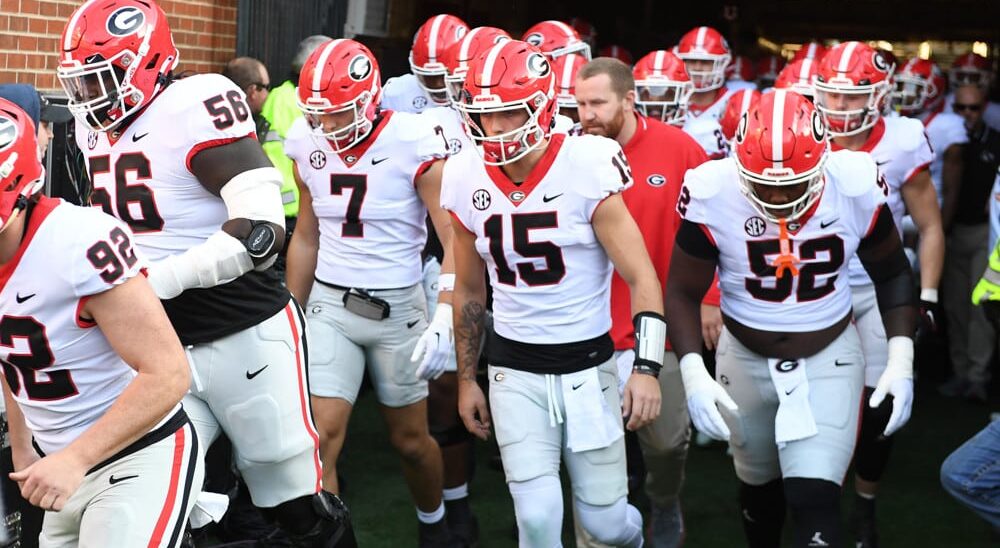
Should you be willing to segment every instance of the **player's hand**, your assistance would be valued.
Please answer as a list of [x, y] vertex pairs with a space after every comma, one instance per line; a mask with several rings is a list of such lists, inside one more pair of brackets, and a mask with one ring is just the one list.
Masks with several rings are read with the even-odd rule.
[[723, 322], [720, 307], [703, 303], [701, 306], [701, 316], [703, 340], [706, 347], [709, 351], [714, 351], [718, 343], [723, 327]]
[[47, 511], [60, 511], [68, 500], [76, 491], [82, 482], [87, 471], [87, 466], [76, 459], [66, 451], [61, 451], [52, 455], [40, 459], [22, 470], [8, 474], [11, 480], [18, 482], [23, 498], [30, 503]]
[[921, 299], [920, 304], [920, 323], [918, 330], [923, 336], [934, 335], [938, 333], [940, 329], [941, 322], [943, 318], [941, 307], [939, 303]]
[[717, 383], [707, 372], [702, 357], [696, 353], [691, 353], [682, 357], [680, 365], [682, 378], [687, 398], [689, 413], [696, 428], [714, 439], [722, 441], [728, 441], [730, 437], [730, 431], [723, 418], [718, 406], [721, 405], [731, 412], [737, 411], [738, 407], [722, 386]]
[[41, 459], [41, 458], [33, 446], [29, 445], [23, 450], [19, 450], [12, 448], [12, 459], [13, 469], [16, 471], [24, 470]]
[[627, 418], [626, 428], [631, 431], [635, 431], [649, 424], [659, 416], [661, 408], [661, 394], [659, 380], [651, 375], [632, 372], [625, 386], [623, 397], [623, 417]]
[[419, 339], [411, 356], [411, 362], [421, 362], [416, 371], [417, 378], [424, 380], [437, 379], [444, 371], [454, 350], [452, 330], [453, 326], [452, 311], [452, 305], [444, 303], [438, 303], [433, 319]]
[[892, 337], [889, 341], [889, 350], [886, 369], [879, 378], [874, 391], [869, 401], [869, 407], [877, 408], [889, 393], [893, 396], [892, 411], [883, 435], [887, 437], [892, 435], [910, 419], [914, 395], [912, 362], [913, 356], [913, 341], [904, 337]]
[[460, 379], [458, 391], [458, 408], [459, 414], [467, 430], [480, 439], [485, 441], [489, 439], [491, 424], [491, 420], [484, 394], [478, 384], [474, 381]]

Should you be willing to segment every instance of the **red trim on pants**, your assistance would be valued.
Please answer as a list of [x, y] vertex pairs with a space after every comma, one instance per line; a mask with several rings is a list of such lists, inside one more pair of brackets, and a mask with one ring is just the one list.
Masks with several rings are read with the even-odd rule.
[[301, 339], [298, 330], [293, 309], [294, 304], [290, 302], [285, 308], [286, 313], [295, 343], [296, 370], [299, 388], [300, 406], [302, 418], [307, 432], [314, 442], [314, 460], [316, 472], [316, 481], [315, 492], [317, 493], [321, 490], [322, 470], [319, 454], [319, 438], [310, 418], [309, 407], [309, 403], [306, 398], [307, 392], [303, 375], [303, 368], [300, 344]]
[[[157, 548], [162, 542], [163, 537], [174, 508], [185, 450], [185, 428], [181, 427], [174, 433], [175, 444], [173, 462], [171, 469], [169, 488], [167, 493], [165, 502], [158, 519], [152, 536], [148, 544], [148, 548]], [[189, 458], [199, 458], [196, 454]]]

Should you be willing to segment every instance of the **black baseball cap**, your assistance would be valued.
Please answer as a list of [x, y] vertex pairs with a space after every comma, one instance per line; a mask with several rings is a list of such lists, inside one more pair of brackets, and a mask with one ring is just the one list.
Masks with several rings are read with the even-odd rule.
[[72, 120], [72, 115], [65, 106], [52, 103], [46, 98], [38, 93], [34, 86], [27, 84], [2, 84], [0, 88], [0, 97], [8, 100], [17, 105], [31, 117], [37, 127], [40, 120], [50, 123], [64, 123]]

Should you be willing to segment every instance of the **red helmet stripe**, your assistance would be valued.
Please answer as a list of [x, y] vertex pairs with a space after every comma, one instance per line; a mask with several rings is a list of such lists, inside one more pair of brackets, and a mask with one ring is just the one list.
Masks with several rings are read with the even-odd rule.
[[77, 9], [65, 30], [64, 41], [63, 48], [65, 52], [66, 60], [72, 60], [71, 55], [68, 50], [73, 46], [73, 42], [72, 38], [74, 34], [74, 30], [77, 24], [79, 19], [89, 5], [97, 1], [98, 0], [89, 0], [78, 9]]
[[559, 89], [568, 91], [573, 88], [574, 66], [575, 66], [574, 59], [574, 54], [569, 54], [565, 59], [562, 73], [560, 77]]
[[743, 92], [740, 108], [739, 112], [741, 116], [749, 110], [752, 101], [754, 97], [754, 93], [750, 90], [748, 90]]
[[695, 49], [706, 49], [704, 44], [706, 36], [708, 29], [705, 25], [701, 27], [699, 27], [696, 36]]
[[322, 99], [322, 94], [320, 90], [324, 70], [327, 60], [332, 53], [336, 46], [343, 42], [343, 39], [336, 39], [331, 41], [326, 45], [318, 58], [313, 74], [312, 89], [313, 98]]
[[808, 58], [803, 60], [799, 71], [798, 78], [801, 82], [803, 80], [808, 81], [810, 80], [811, 70], [813, 62], [813, 58]]
[[577, 33], [572, 27], [561, 21], [553, 20], [552, 23], [564, 33], [566, 37], [570, 39], [570, 41], [575, 41]]
[[430, 34], [428, 38], [428, 50], [429, 62], [433, 62], [437, 61], [437, 45], [440, 29], [441, 26], [448, 16], [444, 14], [433, 17], [434, 18], [431, 25]]
[[859, 43], [857, 42], [848, 42], [842, 51], [840, 58], [837, 65], [837, 72], [848, 72], [850, 61], [853, 54]]
[[662, 76], [663, 74], [666, 51], [662, 50], [657, 50], [655, 54], [653, 66], [654, 75], [658, 76]]
[[485, 96], [491, 94], [487, 87], [492, 81], [493, 77], [492, 73], [497, 59], [500, 53], [506, 44], [505, 42], [494, 45], [488, 53], [484, 63], [481, 79], [479, 84], [482, 89], [480, 93], [481, 96]]

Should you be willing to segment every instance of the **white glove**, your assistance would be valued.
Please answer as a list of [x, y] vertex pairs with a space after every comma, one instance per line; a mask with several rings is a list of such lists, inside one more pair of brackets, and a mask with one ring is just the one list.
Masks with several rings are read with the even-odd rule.
[[717, 440], [728, 441], [730, 437], [730, 432], [718, 408], [719, 403], [733, 413], [739, 408], [722, 387], [708, 374], [703, 360], [700, 354], [691, 352], [680, 359], [680, 370], [687, 398], [689, 413], [696, 428], [701, 432]]
[[411, 361], [416, 362], [423, 358], [416, 372], [418, 378], [424, 380], [438, 379], [444, 371], [454, 350], [452, 332], [453, 328], [452, 305], [444, 303], [438, 303], [432, 320], [417, 342], [411, 357]]
[[909, 420], [911, 413], [914, 395], [913, 388], [913, 341], [910, 337], [896, 336], [888, 339], [888, 356], [886, 369], [880, 377], [869, 401], [869, 406], [876, 409], [889, 393], [894, 397], [891, 414], [883, 435], [887, 437], [893, 434]]

